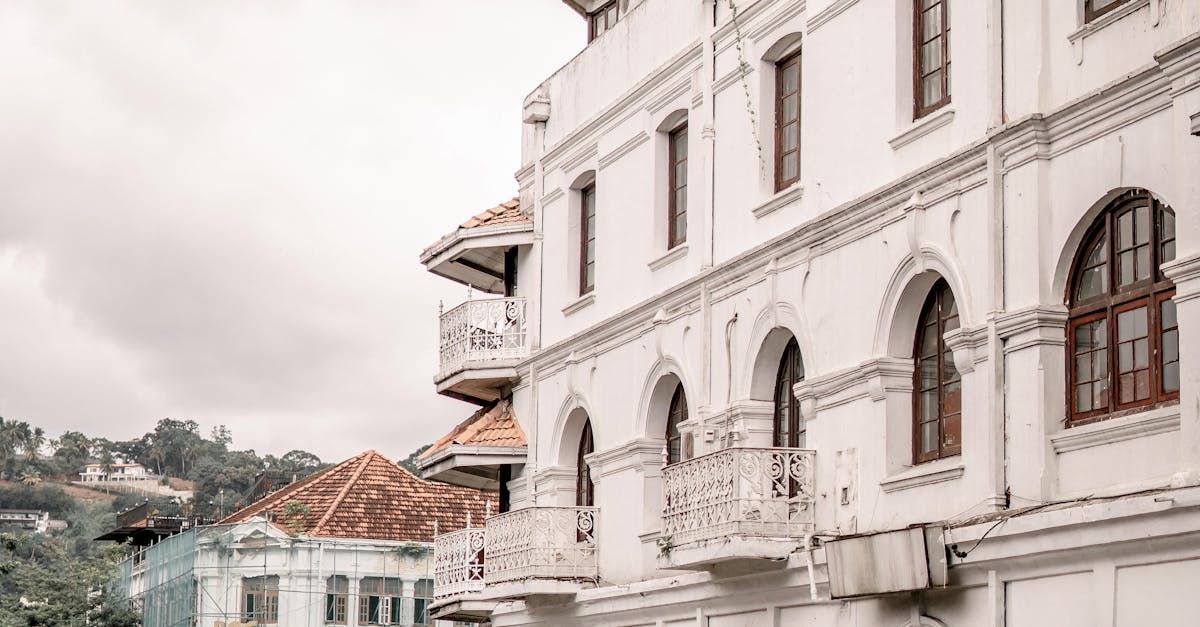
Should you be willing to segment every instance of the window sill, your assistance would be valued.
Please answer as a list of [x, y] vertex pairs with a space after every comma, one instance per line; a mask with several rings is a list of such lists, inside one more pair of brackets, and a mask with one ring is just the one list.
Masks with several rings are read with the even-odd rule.
[[686, 256], [688, 252], [688, 246], [686, 242], [677, 245], [669, 250], [664, 254], [646, 264], [652, 272], [656, 271], [673, 263], [673, 262]]
[[593, 291], [584, 295], [569, 303], [561, 309], [564, 316], [569, 316], [593, 304], [595, 300], [595, 292]]
[[1180, 429], [1180, 407], [1177, 403], [1127, 416], [1094, 422], [1089, 424], [1067, 428], [1050, 436], [1050, 444], [1057, 454], [1175, 431]]
[[1157, 27], [1160, 21], [1161, 11], [1160, 0], [1134, 0], [1097, 18], [1093, 21], [1084, 24], [1066, 36], [1072, 47], [1077, 65], [1083, 63], [1083, 42], [1085, 38], [1113, 24], [1145, 7], [1150, 7], [1150, 23], [1152, 27]]
[[954, 480], [963, 476], [965, 469], [960, 456], [948, 458], [915, 466], [892, 475], [880, 482], [881, 489], [886, 493], [890, 493], [923, 486]]
[[940, 128], [949, 125], [953, 120], [955, 113], [952, 105], [947, 105], [915, 121], [899, 134], [888, 141], [892, 149], [896, 150], [925, 136]]
[[802, 183], [797, 183], [778, 192], [768, 200], [753, 209], [752, 213], [756, 219], [760, 219], [800, 199], [803, 195], [804, 189]]

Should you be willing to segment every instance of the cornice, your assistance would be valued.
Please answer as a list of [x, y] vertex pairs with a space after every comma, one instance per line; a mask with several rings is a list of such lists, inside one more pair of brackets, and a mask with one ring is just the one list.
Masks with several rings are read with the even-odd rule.
[[598, 163], [598, 169], [603, 169], [611, 165], [643, 144], [650, 140], [650, 135], [644, 131], [640, 131], [620, 145], [599, 158]]
[[663, 439], [637, 438], [603, 451], [596, 452], [584, 457], [596, 478], [604, 477], [628, 470], [653, 474], [662, 468], [665, 444]]
[[1010, 311], [1002, 312], [997, 315], [995, 324], [998, 337], [1003, 340], [1009, 339], [1021, 334], [1040, 331], [1044, 329], [1059, 331], [1065, 328], [1068, 317], [1068, 313], [1065, 307], [1058, 305], [1038, 305]]
[[808, 20], [807, 29], [808, 33], [813, 33], [833, 19], [850, 8], [858, 2], [858, 0], [835, 0], [831, 4]]
[[862, 362], [855, 366], [807, 378], [794, 386], [793, 393], [801, 404], [807, 419], [811, 421], [819, 417], [819, 411], [847, 404], [860, 399], [869, 398], [874, 401], [884, 400], [888, 391], [910, 390], [913, 368], [911, 360], [885, 356]]
[[1176, 404], [1121, 418], [1106, 420], [1086, 425], [1064, 429], [1050, 437], [1050, 443], [1056, 453], [1063, 453], [1132, 439], [1177, 431], [1180, 429], [1180, 407]]
[[559, 166], [564, 171], [569, 173], [585, 162], [598, 154], [598, 145], [593, 142], [566, 158]]
[[715, 95], [718, 95], [728, 88], [739, 83], [743, 73], [748, 77], [755, 72], [752, 65], [746, 63], [737, 68], [731, 70], [716, 80], [713, 85], [713, 91]]
[[786, 3], [783, 8], [763, 18], [762, 22], [753, 26], [747, 34], [749, 38], [757, 42], [788, 21], [806, 11], [808, 5], [804, 0]]
[[1177, 96], [1193, 89], [1200, 87], [1200, 80], [1184, 80], [1191, 74], [1200, 73], [1200, 31], [1175, 42], [1154, 54], [1155, 62], [1165, 75], [1174, 83], [1173, 90], [1173, 95]]
[[1173, 299], [1177, 304], [1187, 302], [1200, 297], [1200, 254], [1176, 259], [1163, 265], [1163, 272], [1176, 286], [1176, 293]]

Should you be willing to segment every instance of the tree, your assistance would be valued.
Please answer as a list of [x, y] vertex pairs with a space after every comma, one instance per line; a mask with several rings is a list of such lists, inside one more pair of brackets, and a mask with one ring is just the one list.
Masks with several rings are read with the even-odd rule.
[[419, 474], [419, 471], [417, 461], [420, 455], [432, 446], [432, 444], [427, 444], [418, 448], [411, 453], [404, 459], [400, 460], [398, 464], [415, 474]]
[[93, 441], [81, 432], [75, 431], [66, 431], [57, 441], [58, 445], [53, 456], [59, 463], [59, 471], [68, 476], [78, 471], [87, 462], [93, 446]]

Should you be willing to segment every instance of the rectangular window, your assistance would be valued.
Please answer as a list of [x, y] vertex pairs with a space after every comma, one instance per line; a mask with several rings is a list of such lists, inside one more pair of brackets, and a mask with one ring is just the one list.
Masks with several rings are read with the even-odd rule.
[[914, 119], [922, 117], [950, 102], [950, 72], [949, 39], [950, 32], [948, 6], [951, 0], [914, 0], [914, 23], [913, 56], [914, 78]]
[[244, 622], [255, 621], [261, 624], [278, 624], [278, 591], [279, 579], [277, 575], [242, 578], [242, 614]]
[[1126, 3], [1129, 0], [1085, 0], [1085, 22], [1090, 22]]
[[360, 582], [358, 601], [359, 611], [358, 624], [363, 625], [376, 625], [395, 624], [399, 622], [399, 614], [402, 607], [402, 582], [398, 579], [391, 578], [365, 577]]
[[330, 576], [327, 580], [326, 609], [325, 621], [330, 624], [347, 625], [348, 591], [348, 578], [344, 576]]
[[596, 202], [595, 185], [591, 184], [581, 190], [580, 249], [580, 260], [579, 264], [580, 276], [580, 296], [584, 295], [592, 291], [595, 285], [595, 224]]
[[799, 180], [800, 136], [800, 98], [801, 56], [798, 52], [776, 64], [776, 77], [775, 112], [776, 123], [775, 144], [775, 190], [779, 191], [788, 187]]
[[1159, 345], [1160, 373], [1160, 399], [1177, 398], [1180, 388], [1180, 366], [1178, 324], [1173, 291], [1158, 297], [1161, 334]]
[[588, 41], [590, 42], [612, 28], [618, 20], [618, 6], [615, 0], [606, 4], [594, 12], [590, 13], [588, 17], [589, 31], [589, 36]]
[[428, 607], [431, 603], [433, 598], [433, 581], [430, 579], [422, 579], [415, 582], [414, 591], [414, 624], [420, 626], [429, 625], [431, 621], [428, 614]]
[[668, 203], [669, 207], [668, 226], [668, 250], [687, 241], [687, 174], [688, 152], [688, 127], [684, 125], [669, 134], [669, 192]]

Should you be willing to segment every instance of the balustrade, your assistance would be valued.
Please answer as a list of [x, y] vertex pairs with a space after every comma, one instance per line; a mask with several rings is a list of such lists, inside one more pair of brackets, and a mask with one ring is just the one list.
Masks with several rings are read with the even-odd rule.
[[545, 507], [533, 506], [498, 515], [487, 520], [485, 550], [485, 583], [490, 584], [526, 579], [595, 579], [597, 575], [595, 524], [598, 510], [594, 507]]
[[439, 600], [483, 591], [484, 583], [484, 549], [486, 536], [484, 528], [468, 528], [457, 531], [439, 535], [434, 539], [435, 557], [434, 596]]
[[468, 301], [440, 315], [440, 368], [442, 376], [446, 376], [462, 368], [467, 362], [524, 358], [529, 354], [529, 349], [525, 299], [512, 297]]
[[816, 451], [790, 448], [762, 448], [736, 447], [713, 452], [663, 468], [663, 494], [664, 506], [662, 535], [674, 546], [736, 536], [766, 538], [799, 538], [813, 530], [813, 473]]

